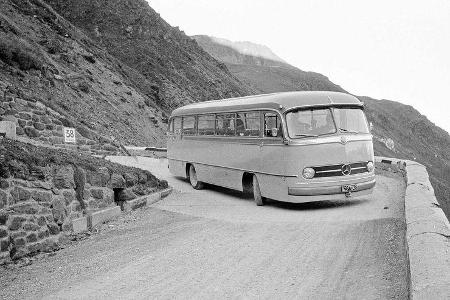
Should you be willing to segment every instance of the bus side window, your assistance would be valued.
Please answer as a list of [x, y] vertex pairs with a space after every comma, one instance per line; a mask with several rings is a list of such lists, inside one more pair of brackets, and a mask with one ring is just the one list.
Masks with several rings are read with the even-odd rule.
[[182, 122], [180, 121], [182, 121], [181, 117], [178, 117], [174, 118], [174, 127], [173, 125], [174, 133], [177, 134], [181, 134], [181, 126]]
[[239, 136], [246, 136], [259, 137], [260, 131], [260, 116], [259, 112], [249, 112], [247, 113], [239, 113], [237, 114], [236, 123], [236, 135]]
[[195, 135], [196, 133], [196, 117], [194, 116], [186, 116], [188, 117], [183, 117], [183, 135]]
[[202, 115], [198, 116], [198, 134], [201, 135], [214, 135], [215, 129], [215, 116], [213, 115]]
[[280, 137], [282, 136], [281, 127], [281, 121], [277, 113], [267, 112], [269, 113], [264, 113], [264, 136], [267, 137]]
[[227, 136], [234, 136], [235, 134], [235, 119], [234, 114], [220, 114], [216, 115], [216, 135]]

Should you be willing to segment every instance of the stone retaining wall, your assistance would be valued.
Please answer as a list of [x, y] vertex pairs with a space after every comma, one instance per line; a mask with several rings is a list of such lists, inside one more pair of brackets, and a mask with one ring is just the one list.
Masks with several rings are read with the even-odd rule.
[[390, 158], [377, 157], [375, 161], [391, 164], [396, 164], [406, 170], [407, 178], [407, 186], [405, 196], [405, 216], [407, 228], [406, 236], [410, 266], [410, 295], [412, 299], [450, 299], [450, 225], [435, 196], [433, 187], [430, 182], [426, 167], [414, 161], [402, 160]]
[[29, 139], [57, 147], [101, 155], [114, 155], [121, 151], [120, 147], [107, 138], [99, 137], [93, 132], [82, 126], [77, 126], [76, 135], [76, 144], [64, 144], [63, 127], [74, 127], [72, 122], [49, 107], [33, 98], [23, 99], [5, 90], [0, 90], [0, 121], [10, 121], [16, 124], [16, 134], [19, 139]]
[[43, 251], [50, 251], [56, 249], [62, 238], [73, 230], [73, 220], [108, 207], [114, 207], [121, 202], [133, 200], [138, 196], [149, 192], [141, 185], [147, 182], [146, 174], [141, 172], [120, 174], [111, 172], [108, 168], [100, 167], [96, 171], [86, 170], [69, 165], [63, 166], [50, 166], [46, 168], [46, 174], [42, 180], [26, 180], [15, 178], [0, 179], [0, 264], [28, 255]]

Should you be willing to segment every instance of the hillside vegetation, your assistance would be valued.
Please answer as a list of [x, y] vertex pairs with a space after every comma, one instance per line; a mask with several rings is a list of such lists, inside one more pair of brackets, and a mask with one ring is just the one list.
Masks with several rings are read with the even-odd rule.
[[[411, 106], [388, 100], [376, 100], [369, 97], [357, 96], [365, 104], [368, 120], [374, 124], [374, 146], [376, 155], [415, 160], [426, 166], [438, 200], [448, 218], [450, 217], [450, 137], [448, 133], [432, 123]], [[213, 38], [205, 36], [194, 36], [198, 43], [215, 58], [224, 62], [232, 73], [242, 81], [251, 85], [261, 93], [291, 91], [314, 90], [322, 90], [347, 92], [339, 86], [333, 83], [326, 77], [317, 73], [302, 71], [285, 63], [269, 60], [259, 57], [251, 57], [247, 54], [240, 53], [232, 47], [216, 43]]]
[[[164, 146], [168, 115], [173, 108], [195, 101], [245, 95], [256, 92], [232, 76], [223, 63], [216, 61], [192, 40], [179, 30], [170, 26], [153, 11], [144, 0], [82, 1], [0, 0], [0, 93], [5, 99], [10, 96], [32, 102], [39, 102], [61, 115], [66, 121], [64, 126], [75, 127], [87, 138], [97, 140], [105, 138], [115, 140], [129, 145]], [[0, 103], [0, 120], [16, 120], [20, 111]]]

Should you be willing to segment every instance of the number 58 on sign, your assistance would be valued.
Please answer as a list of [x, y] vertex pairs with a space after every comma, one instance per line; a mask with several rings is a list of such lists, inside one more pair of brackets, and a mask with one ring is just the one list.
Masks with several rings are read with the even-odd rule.
[[64, 137], [65, 143], [76, 143], [75, 130], [75, 128], [64, 127]]

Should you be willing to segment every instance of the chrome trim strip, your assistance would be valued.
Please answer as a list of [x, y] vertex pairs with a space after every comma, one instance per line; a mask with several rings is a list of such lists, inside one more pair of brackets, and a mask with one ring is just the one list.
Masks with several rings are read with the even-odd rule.
[[341, 171], [341, 169], [335, 169], [331, 170], [317, 171], [315, 171], [316, 174], [321, 173], [328, 173]]
[[[348, 175], [344, 177], [349, 179], [338, 180], [330, 181], [313, 181], [297, 183], [298, 185], [302, 185], [321, 184], [326, 184], [341, 183], [345, 182], [354, 181], [355, 179], [360, 180], [369, 179], [373, 179], [375, 176], [375, 174], [369, 176], [363, 177], [357, 177], [361, 174], [351, 174], [353, 175]], [[343, 177], [342, 175], [341, 178]]]
[[[197, 162], [189, 161], [192, 163], [203, 165], [207, 166], [218, 167], [235, 170], [253, 173], [268, 175], [272, 176], [285, 177], [292, 177], [296, 178], [300, 176], [296, 175], [289, 175], [273, 173], [263, 172], [252, 170], [238, 168], [223, 166], [219, 165], [215, 165]], [[172, 160], [177, 161], [186, 162], [188, 161], [171, 158], [168, 157], [168, 160]]]
[[[343, 185], [334, 185], [336, 186], [314, 187], [302, 188], [296, 187], [288, 187], [288, 195], [299, 196], [309, 196], [326, 195], [339, 194], [343, 194], [341, 187]], [[373, 188], [376, 184], [376, 180], [374, 179], [368, 182], [356, 183], [354, 184], [358, 187], [352, 192], [357, 192]]]

